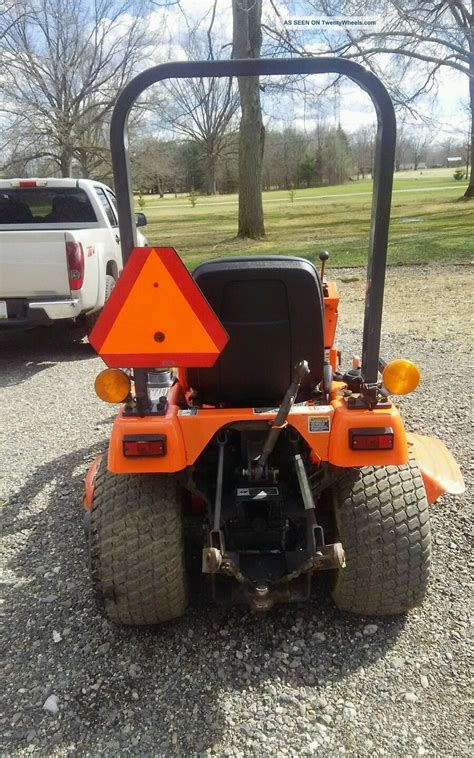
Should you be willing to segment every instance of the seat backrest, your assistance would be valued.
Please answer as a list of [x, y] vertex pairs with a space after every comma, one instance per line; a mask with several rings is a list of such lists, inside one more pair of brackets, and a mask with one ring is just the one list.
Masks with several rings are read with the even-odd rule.
[[297, 400], [308, 400], [313, 389], [322, 379], [324, 358], [323, 319], [323, 294], [318, 273], [310, 262], [300, 258], [273, 256], [220, 259], [201, 264], [192, 275], [229, 334], [229, 342], [213, 367], [208, 369], [189, 369], [188, 384], [197, 392], [200, 403], [233, 407], [261, 407], [279, 405], [290, 384], [294, 365], [301, 360], [308, 360], [310, 374], [303, 380]]

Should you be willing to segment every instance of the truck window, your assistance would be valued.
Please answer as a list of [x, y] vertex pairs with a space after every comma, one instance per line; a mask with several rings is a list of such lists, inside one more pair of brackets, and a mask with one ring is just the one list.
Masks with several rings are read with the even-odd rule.
[[114, 210], [115, 216], [118, 220], [118, 214], [115, 196], [111, 191], [106, 191], [106, 195], [110, 204]]
[[9, 224], [68, 223], [94, 223], [98, 220], [86, 193], [80, 188], [42, 188], [34, 187], [32, 188], [0, 189], [0, 224]]
[[107, 217], [111, 226], [118, 226], [118, 221], [114, 209], [111, 204], [103, 189], [99, 187], [94, 187], [95, 190], [101, 202]]

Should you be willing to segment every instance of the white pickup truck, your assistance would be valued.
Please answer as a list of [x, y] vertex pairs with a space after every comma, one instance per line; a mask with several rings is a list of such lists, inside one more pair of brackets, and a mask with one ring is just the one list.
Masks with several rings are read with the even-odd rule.
[[[61, 321], [73, 326], [73, 333], [83, 336], [90, 331], [122, 268], [118, 220], [114, 193], [105, 185], [93, 180], [45, 178], [41, 179], [0, 179], [0, 331], [47, 325]], [[144, 226], [147, 222], [144, 214], [138, 213], [136, 226]], [[138, 231], [138, 245], [147, 245], [145, 238]]]

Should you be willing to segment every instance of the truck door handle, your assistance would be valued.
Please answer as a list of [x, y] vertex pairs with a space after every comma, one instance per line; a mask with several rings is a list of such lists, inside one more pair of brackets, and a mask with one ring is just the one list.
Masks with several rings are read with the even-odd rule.
[[117, 244], [121, 243], [120, 242], [120, 237], [117, 235], [115, 235], [115, 239]]

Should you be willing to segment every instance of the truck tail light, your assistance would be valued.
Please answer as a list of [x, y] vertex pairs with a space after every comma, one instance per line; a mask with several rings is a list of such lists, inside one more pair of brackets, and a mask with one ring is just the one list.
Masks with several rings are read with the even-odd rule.
[[84, 276], [84, 254], [82, 244], [71, 241], [66, 241], [66, 254], [67, 260], [70, 290], [79, 290], [83, 286]]
[[41, 186], [47, 186], [48, 183], [47, 180], [38, 180], [31, 179], [27, 180], [12, 180], [8, 182], [11, 187], [30, 188], [35, 188]]
[[349, 430], [349, 445], [352, 450], [392, 450], [394, 445], [394, 436], [393, 429], [389, 427], [382, 428], [376, 427], [370, 428], [357, 428]]
[[161, 457], [166, 455], [166, 435], [144, 435], [126, 435], [123, 439], [123, 453], [125, 457]]

